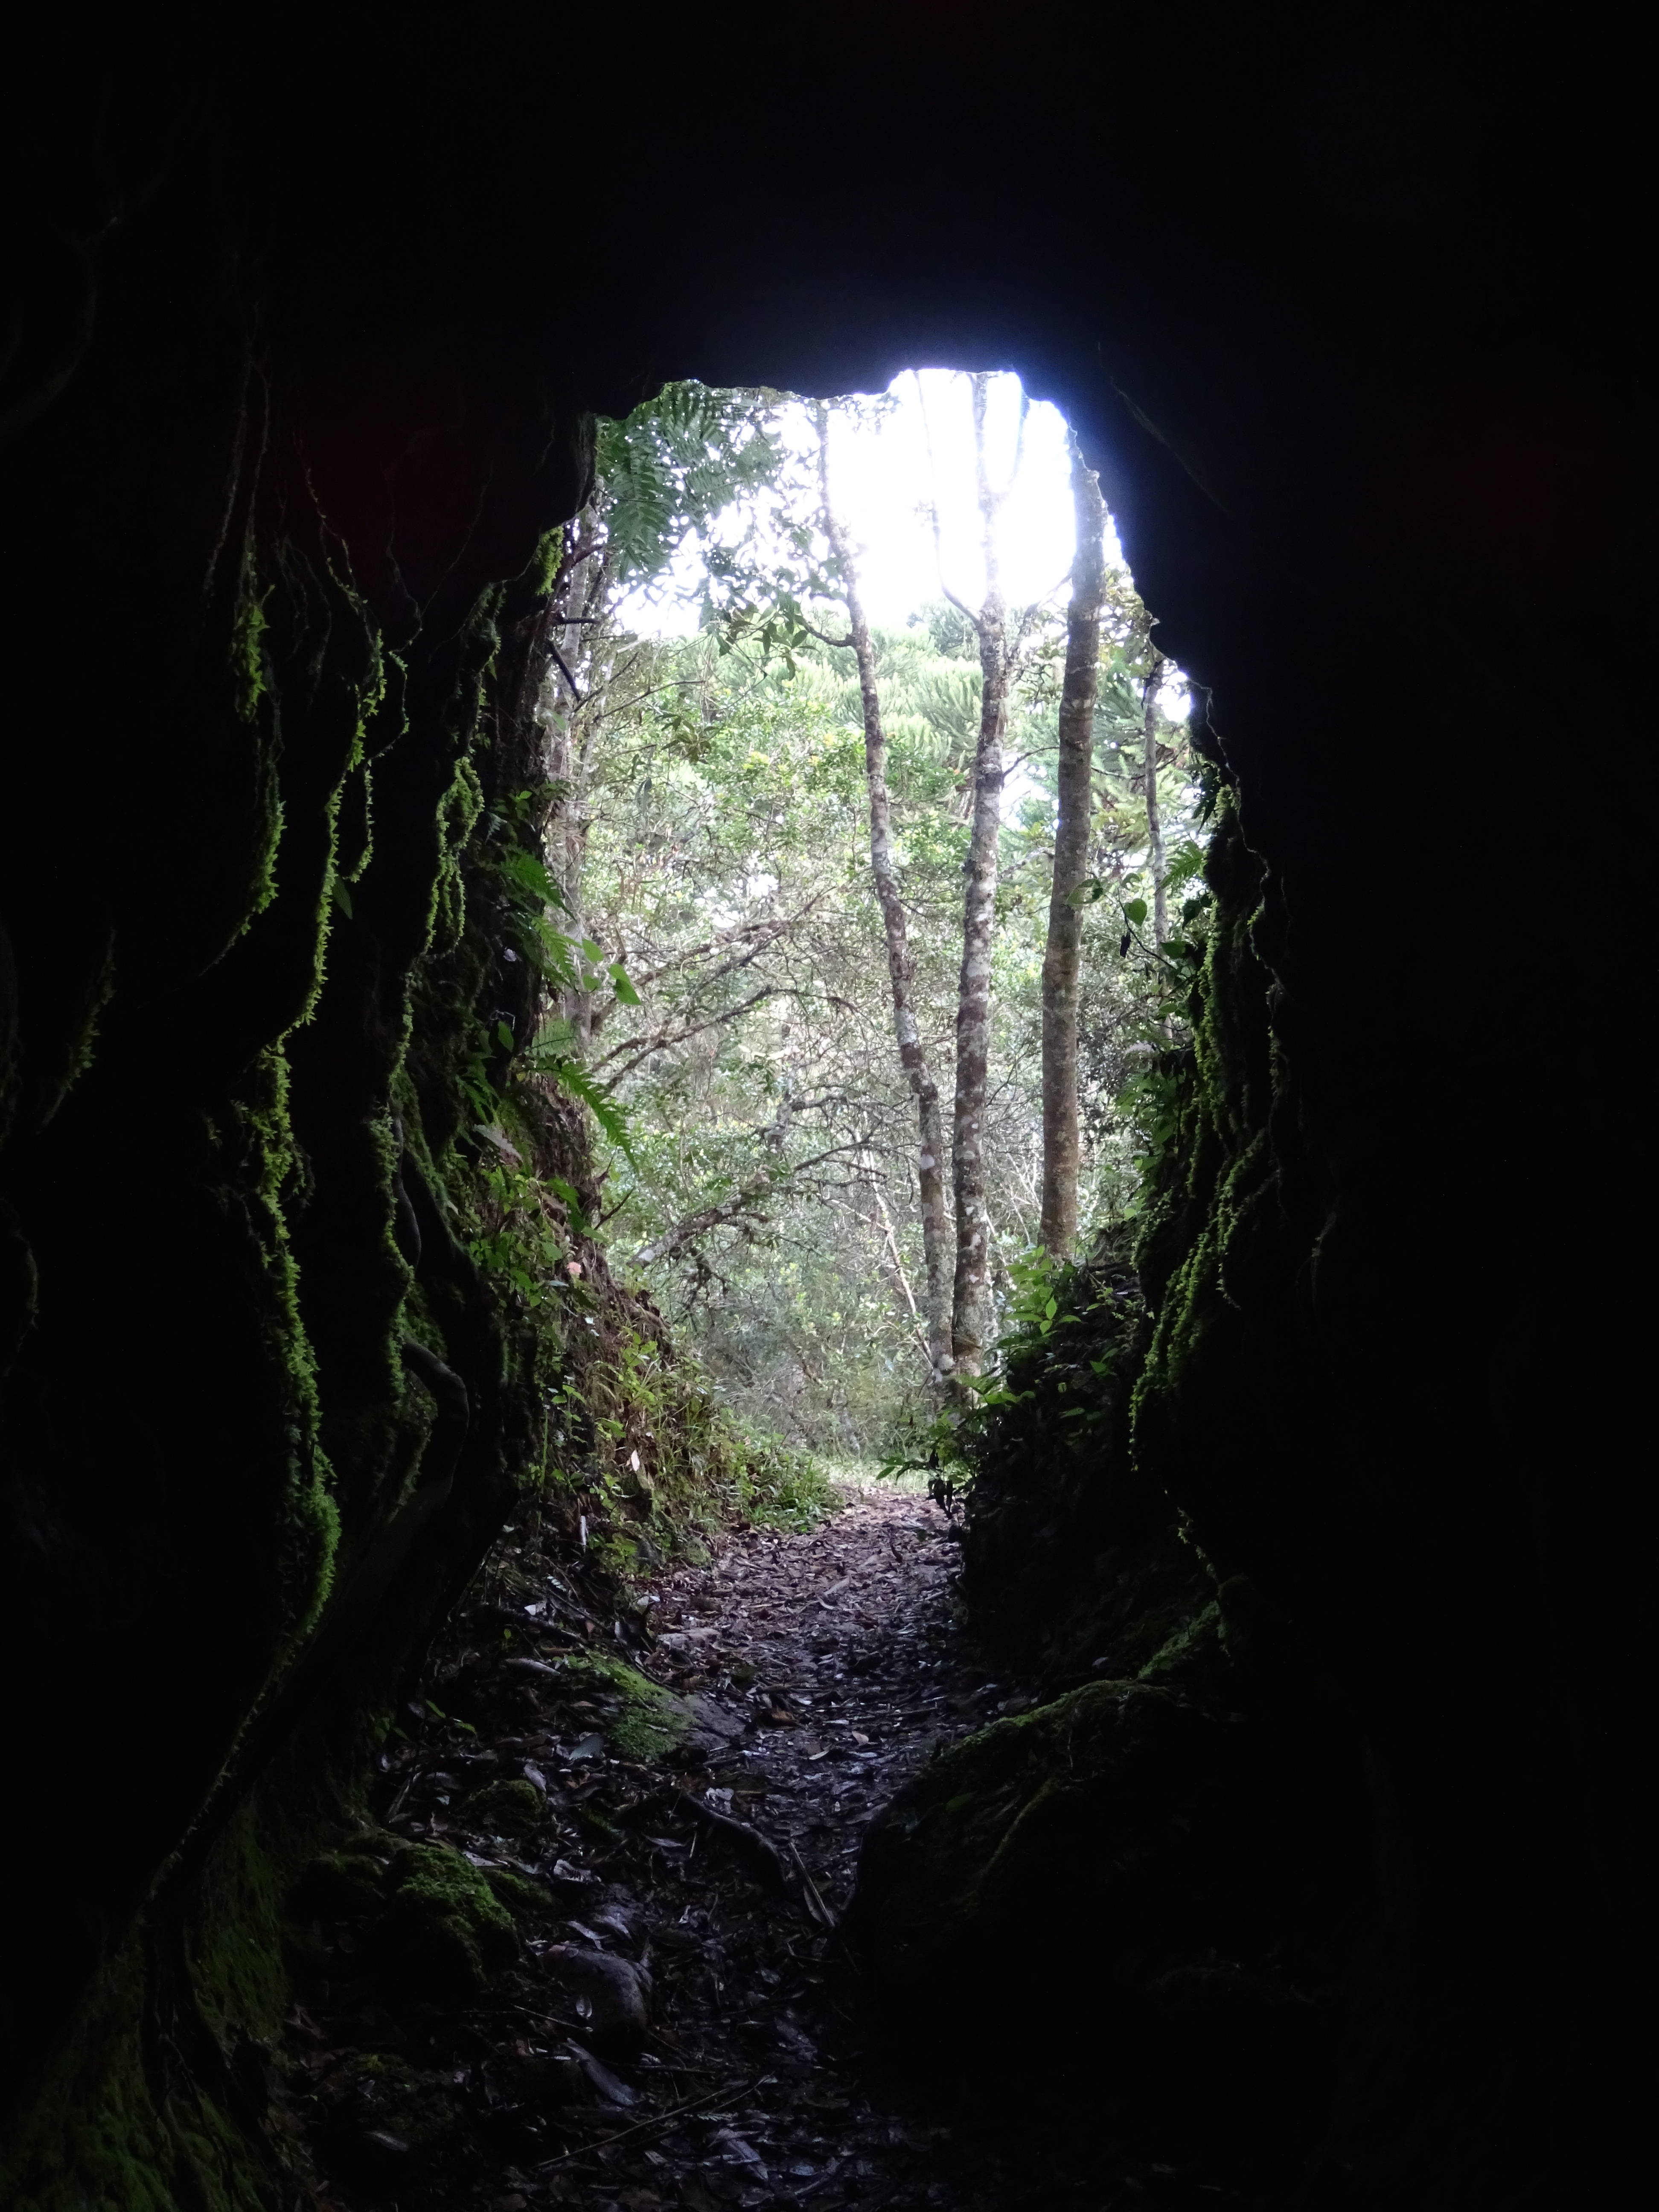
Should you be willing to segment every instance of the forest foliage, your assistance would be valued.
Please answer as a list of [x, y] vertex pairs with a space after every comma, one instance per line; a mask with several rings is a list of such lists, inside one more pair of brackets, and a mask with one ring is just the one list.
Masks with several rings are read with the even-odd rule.
[[[837, 571], [789, 395], [678, 386], [602, 434], [593, 497], [565, 535], [547, 600], [548, 672], [536, 712], [548, 740], [545, 865], [519, 851], [524, 948], [543, 973], [534, 1036], [513, 1038], [520, 1073], [550, 1080], [591, 1109], [599, 1158], [594, 1235], [612, 1271], [659, 1307], [751, 1431], [834, 1460], [878, 1462], [939, 1409], [923, 1323], [915, 1110], [896, 1054], [881, 915], [872, 890], [863, 725]], [[1204, 951], [1203, 796], [1176, 677], [1156, 650], [1152, 622], [1121, 563], [1109, 569], [1103, 609], [1079, 1001], [1081, 1249], [1136, 1216], [1149, 1158], [1170, 1133], [1188, 984]], [[1065, 594], [1010, 611], [1021, 641], [1005, 741], [985, 1145], [999, 1327], [1015, 1334], [1042, 1326], [1050, 1291], [1036, 1239], [1042, 1169], [1042, 975], [1053, 872]], [[942, 1091], [951, 1084], [981, 668], [972, 619], [938, 588], [873, 637], [918, 1021]], [[480, 1256], [507, 1268], [526, 1299], [568, 1296], [553, 1243], [538, 1257], [536, 1193], [503, 1184], [499, 1245]], [[660, 635], [651, 593], [695, 598], [693, 633]], [[831, 405], [849, 428], [870, 422], [870, 401]], [[1156, 805], [1149, 830], [1146, 764], [1151, 739]]]

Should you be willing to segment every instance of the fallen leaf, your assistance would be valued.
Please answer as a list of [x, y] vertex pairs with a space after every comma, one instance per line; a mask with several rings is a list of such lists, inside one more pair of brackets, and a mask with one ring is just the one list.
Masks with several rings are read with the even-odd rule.
[[595, 2090], [608, 2102], [622, 2107], [631, 2106], [639, 2101], [637, 2093], [625, 2083], [590, 2051], [573, 2040], [567, 2045], [578, 2059], [586, 2077]]
[[766, 2179], [767, 2169], [758, 2153], [743, 2138], [732, 2130], [722, 2128], [714, 2137], [714, 2145], [719, 2148], [727, 2163], [736, 2163], [754, 2169], [758, 2178]]

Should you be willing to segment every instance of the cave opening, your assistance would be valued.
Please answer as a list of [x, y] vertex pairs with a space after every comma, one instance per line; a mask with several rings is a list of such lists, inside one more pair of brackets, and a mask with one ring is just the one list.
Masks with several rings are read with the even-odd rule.
[[[26, 58], [7, 93], [0, 831], [0, 1415], [10, 1746], [0, 2195], [28, 2209], [563, 2202], [1073, 2202], [1548, 2207], [1615, 2170], [1635, 2058], [1616, 1993], [1640, 1914], [1635, 1795], [1642, 1546], [1626, 1540], [1621, 1390], [1641, 1372], [1626, 1194], [1643, 1149], [1621, 1054], [1643, 887], [1601, 835], [1604, 672], [1646, 665], [1648, 497], [1628, 70], [1608, 40], [1257, 21], [1230, 27], [1044, 6], [1010, 72], [988, 9], [854, 9], [843, 41], [733, 9], [730, 55], [681, 24], [634, 70], [566, 27], [398, 57], [348, 23], [318, 55], [97, 38]], [[893, 1618], [839, 1621], [853, 1584], [787, 1450], [745, 1455], [667, 1357], [664, 1315], [605, 1262], [592, 1136], [616, 1103], [538, 1015], [537, 975], [647, 999], [614, 943], [587, 955], [533, 846], [543, 643], [602, 434], [672, 390], [874, 392], [923, 362], [1012, 373], [1075, 428], [1164, 650], [1206, 701], [1209, 904], [1138, 1237], [1036, 1291], [987, 1425], [960, 1553], [967, 1627], [945, 1609], [943, 1505], [878, 1491], [841, 1518]], [[744, 2068], [705, 2080], [647, 2013], [635, 1923], [583, 1878], [607, 1852], [673, 1887], [695, 1860], [732, 1901], [726, 1933], [662, 1913], [650, 1971], [702, 2019], [728, 2012]], [[843, 1957], [868, 2073], [919, 2102], [812, 2107], [811, 1978]], [[579, 1420], [611, 1453], [613, 1498], [527, 1497]], [[890, 1770], [851, 1898], [829, 1882], [834, 1808]], [[745, 1512], [728, 1587], [690, 1504], [702, 1483]], [[775, 1762], [764, 1791], [718, 1725], [729, 1676]], [[996, 2170], [963, 2118], [1013, 2108], [1036, 2148]], [[562, 2042], [512, 2009], [557, 1951]], [[800, 2127], [762, 2146], [748, 2102], [763, 2074]], [[1073, 1450], [1058, 1332], [1102, 1421]], [[526, 1036], [546, 1063], [510, 1126], [498, 1106]], [[902, 1696], [877, 1697], [851, 1653], [887, 1635]], [[298, 1995], [322, 1977], [352, 1990], [353, 2041]], [[580, 2156], [512, 2138], [538, 2100]], [[679, 1438], [684, 1488], [653, 1481], [657, 1426]], [[418, 2043], [470, 2019], [445, 2083]], [[697, 2135], [689, 2165], [653, 2131], [672, 2103]], [[1587, 829], [1581, 882], [1562, 886], [1565, 811]], [[742, 1997], [764, 1990], [765, 2037], [741, 2045]], [[654, 1639], [674, 1656], [673, 1687], [635, 1664]], [[444, 2164], [458, 2111], [481, 2162]], [[941, 1726], [940, 1672], [969, 1694]]]

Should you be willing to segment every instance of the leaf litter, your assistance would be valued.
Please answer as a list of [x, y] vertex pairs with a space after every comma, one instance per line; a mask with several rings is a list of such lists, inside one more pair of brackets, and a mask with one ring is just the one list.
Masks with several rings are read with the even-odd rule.
[[[375, 1829], [356, 1840], [362, 1872], [338, 1854], [295, 1960], [299, 1998], [288, 2021], [286, 2123], [314, 2174], [317, 2212], [532, 2212], [545, 2205], [651, 2212], [660, 2207], [963, 2208], [1244, 2203], [1233, 2191], [1096, 2142], [1085, 2160], [1054, 2150], [1020, 2111], [988, 2112], [970, 2129], [902, 2103], [865, 2068], [857, 2015], [857, 1967], [838, 1935], [868, 1818], [941, 1745], [1026, 1702], [980, 1662], [951, 1596], [956, 1552], [946, 1514], [915, 1494], [853, 1490], [839, 1511], [805, 1534], [751, 1528], [729, 1533], [709, 1566], [667, 1568], [635, 1607], [583, 1565], [524, 1553], [498, 1562], [489, 1595], [457, 1615], [404, 1721], [408, 1741], [384, 1755]], [[521, 1936], [516, 1960], [466, 1986], [392, 1972], [376, 1882], [387, 1856], [434, 1844], [457, 1850], [510, 1910]], [[666, 1699], [641, 1723], [641, 1692]]]

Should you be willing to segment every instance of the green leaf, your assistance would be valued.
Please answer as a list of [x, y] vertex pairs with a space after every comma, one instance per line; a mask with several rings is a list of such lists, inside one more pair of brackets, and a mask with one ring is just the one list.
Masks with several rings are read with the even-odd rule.
[[604, 951], [601, 946], [590, 939], [584, 939], [581, 942], [581, 948], [587, 959], [595, 965], [602, 964], [604, 961]]
[[514, 1031], [504, 1019], [496, 1024], [495, 1037], [502, 1049], [509, 1052], [513, 1050], [514, 1042]]
[[634, 1158], [629, 1126], [625, 1111], [615, 1099], [608, 1085], [589, 1075], [578, 1060], [538, 1050], [526, 1062], [527, 1072], [551, 1076], [562, 1088], [587, 1104], [605, 1135], [632, 1161]]
[[1047, 1318], [1052, 1321], [1058, 1310], [1057, 1300], [1052, 1297], [1048, 1300], [1044, 1309], [1044, 1314]]
[[1149, 910], [1146, 900], [1136, 898], [1125, 902], [1123, 909], [1126, 919], [1132, 926], [1138, 927], [1145, 922]]
[[638, 1006], [642, 1003], [640, 995], [628, 976], [622, 963], [615, 963], [611, 965], [609, 971], [612, 980], [617, 999], [620, 1003], [629, 1006]]
[[338, 910], [348, 918], [352, 918], [353, 908], [350, 891], [344, 881], [337, 877], [333, 881], [331, 892], [333, 902]]
[[501, 854], [495, 863], [502, 877], [522, 895], [568, 912], [568, 902], [540, 857], [522, 846], [513, 846]]

